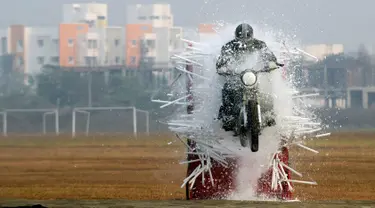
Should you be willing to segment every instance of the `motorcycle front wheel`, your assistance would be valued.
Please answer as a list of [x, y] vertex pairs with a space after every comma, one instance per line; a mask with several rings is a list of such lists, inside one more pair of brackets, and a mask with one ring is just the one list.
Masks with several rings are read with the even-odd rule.
[[248, 124], [247, 133], [248, 131], [247, 136], [250, 141], [250, 148], [252, 152], [257, 152], [259, 149], [259, 145], [260, 125], [258, 108], [258, 104], [256, 100], [251, 100], [248, 102], [247, 111], [247, 117], [248, 119], [247, 126]]

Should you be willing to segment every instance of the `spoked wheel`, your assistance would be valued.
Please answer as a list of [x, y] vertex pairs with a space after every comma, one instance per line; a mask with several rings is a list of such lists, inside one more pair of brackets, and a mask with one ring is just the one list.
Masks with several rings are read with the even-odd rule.
[[259, 149], [259, 141], [260, 127], [259, 114], [258, 109], [258, 105], [256, 101], [252, 100], [248, 102], [247, 111], [247, 117], [249, 121], [248, 124], [248, 134], [250, 134], [248, 138], [250, 141], [250, 148], [252, 152], [257, 152]]

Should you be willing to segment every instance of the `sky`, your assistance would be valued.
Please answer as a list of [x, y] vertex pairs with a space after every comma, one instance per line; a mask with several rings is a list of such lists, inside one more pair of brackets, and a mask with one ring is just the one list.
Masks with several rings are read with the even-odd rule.
[[326, 43], [341, 43], [345, 45], [346, 50], [356, 50], [360, 42], [365, 44], [370, 51], [375, 43], [375, 0], [362, 0], [358, 1], [350, 0], [99, 0], [95, 1], [85, 0], [1, 0], [0, 13], [0, 27], [5, 28], [11, 24], [23, 24], [31, 26], [52, 26], [58, 24], [62, 19], [62, 5], [65, 3], [84, 3], [89, 2], [108, 3], [109, 25], [126, 25], [126, 6], [131, 4], [164, 3], [171, 4], [174, 15], [175, 25], [186, 27], [195, 27], [200, 23], [209, 23], [215, 21], [236, 22], [245, 20], [259, 24], [265, 24], [290, 34], [295, 34], [300, 41], [307, 44]]

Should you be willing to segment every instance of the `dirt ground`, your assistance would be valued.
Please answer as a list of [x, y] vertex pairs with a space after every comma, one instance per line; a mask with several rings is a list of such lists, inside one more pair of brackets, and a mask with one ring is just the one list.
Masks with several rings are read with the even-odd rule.
[[[118, 199], [139, 200], [184, 199], [184, 188], [180, 187], [186, 172], [186, 167], [177, 163], [184, 158], [185, 147], [171, 135], [163, 135], [141, 136], [136, 139], [131, 136], [123, 135], [115, 136], [101, 136], [79, 137], [72, 139], [68, 136], [29, 137], [13, 136], [6, 138], [0, 138], [0, 199], [6, 199], [15, 198], [43, 200], [50, 199]], [[303, 173], [310, 173], [301, 179], [313, 179], [318, 182], [318, 186], [296, 185], [295, 197], [302, 200], [375, 200], [375, 133], [341, 133], [322, 139], [311, 141], [308, 145], [321, 152], [317, 154], [295, 148], [291, 150], [292, 166]], [[292, 176], [298, 180], [298, 176]]]

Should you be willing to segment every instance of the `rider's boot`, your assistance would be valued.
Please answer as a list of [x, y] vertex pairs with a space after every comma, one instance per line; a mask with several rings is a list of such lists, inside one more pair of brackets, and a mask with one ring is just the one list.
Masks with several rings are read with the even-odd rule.
[[276, 125], [275, 114], [273, 112], [270, 112], [266, 114], [265, 112], [263, 126], [266, 127], [271, 127]]
[[234, 119], [230, 116], [223, 116], [222, 119], [223, 124], [222, 126], [225, 131], [233, 131], [234, 129]]
[[269, 118], [266, 122], [266, 126], [271, 127], [276, 125], [276, 122], [274, 118]]

